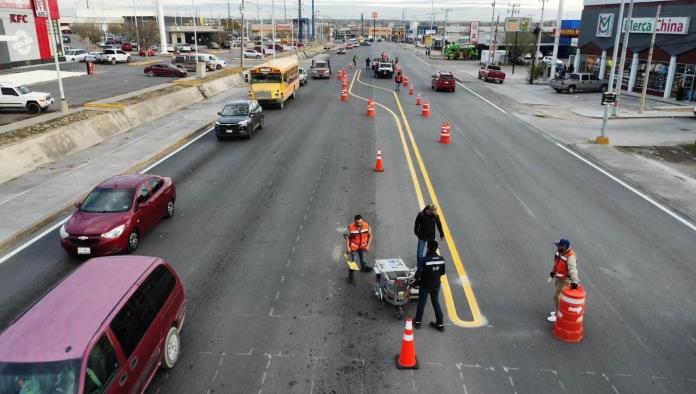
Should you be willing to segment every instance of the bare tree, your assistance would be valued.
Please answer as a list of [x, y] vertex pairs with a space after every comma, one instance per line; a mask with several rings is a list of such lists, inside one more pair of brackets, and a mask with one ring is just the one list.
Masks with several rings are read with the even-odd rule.
[[73, 33], [83, 38], [88, 40], [91, 44], [96, 44], [103, 39], [104, 33], [101, 28], [96, 24], [79, 23], [75, 24], [71, 24], [70, 28]]

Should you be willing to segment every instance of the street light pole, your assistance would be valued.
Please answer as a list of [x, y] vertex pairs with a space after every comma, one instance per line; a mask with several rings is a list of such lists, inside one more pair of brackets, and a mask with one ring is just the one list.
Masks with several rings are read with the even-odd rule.
[[245, 40], [244, 25], [245, 21], [244, 20], [244, 8], [245, 0], [241, 0], [240, 10], [241, 12], [241, 23], [240, 28], [241, 26], [240, 45], [240, 67], [243, 71], [244, 67], [244, 51], [245, 47], [244, 38]]
[[[489, 44], [489, 59], [488, 63], [490, 64], [494, 64], [495, 62], [495, 52], [494, 43], [496, 39], [494, 31], [495, 12], [496, 2], [497, 1], [493, 0], [492, 5], [492, 9], [491, 28]], [[496, 27], [497, 29], [497, 24]]]
[[63, 113], [67, 113], [69, 109], [64, 90], [61, 75], [58, 57], [57, 45], [55, 42], [55, 34], [53, 34], [51, 13], [50, 9], [50, 5], [46, 1], [47, 19], [47, 23], [49, 28], [49, 32], [50, 38], [49, 40], [51, 49], [54, 55], [54, 60], [56, 71], [59, 88], [60, 100], [60, 111]]
[[193, 21], [194, 35], [195, 55], [195, 59], [196, 67], [198, 70], [198, 51], [197, 30], [197, 20], [196, 22], [197, 14], [197, 9], [195, 6], [194, 1], [196, 0], [192, 0], [192, 6], [194, 7], [193, 14]]
[[[551, 77], [555, 76], [557, 58], [560, 40], [560, 33], [562, 17], [564, 0], [559, 0], [557, 15], [554, 43], [551, 62]], [[622, 5], [624, 1], [622, 0]]]

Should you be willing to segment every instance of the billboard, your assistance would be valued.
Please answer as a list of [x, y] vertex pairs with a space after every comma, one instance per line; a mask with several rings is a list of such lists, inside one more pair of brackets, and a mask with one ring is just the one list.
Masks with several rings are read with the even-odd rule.
[[[657, 19], [657, 27], [656, 34], [677, 34], [686, 35], [689, 31], [690, 17], [662, 17]], [[647, 18], [631, 18], [630, 29], [630, 33], [652, 33], [653, 31], [654, 18], [649, 17]], [[623, 32], [629, 30], [628, 18], [624, 18], [623, 23]]]
[[477, 44], [479, 39], [479, 22], [475, 21], [470, 23], [470, 31], [469, 42], [472, 44]]
[[505, 21], [505, 32], [525, 32], [530, 31], [532, 25], [530, 18], [522, 17], [508, 17]]

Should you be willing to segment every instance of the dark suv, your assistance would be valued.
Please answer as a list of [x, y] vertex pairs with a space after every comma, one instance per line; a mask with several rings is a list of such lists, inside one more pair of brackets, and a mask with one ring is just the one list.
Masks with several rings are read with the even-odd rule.
[[254, 132], [258, 129], [263, 129], [264, 125], [264, 117], [261, 106], [256, 100], [236, 100], [226, 104], [220, 112], [218, 112], [219, 117], [215, 123], [215, 133], [218, 140], [222, 140], [226, 137], [244, 137], [249, 139]]

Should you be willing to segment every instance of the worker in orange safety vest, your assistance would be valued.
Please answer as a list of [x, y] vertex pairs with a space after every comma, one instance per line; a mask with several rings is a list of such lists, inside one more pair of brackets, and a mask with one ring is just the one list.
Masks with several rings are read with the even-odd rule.
[[554, 300], [556, 309], [551, 312], [547, 320], [551, 322], [556, 322], [556, 314], [559, 308], [561, 294], [564, 288], [570, 285], [572, 289], [577, 289], [578, 281], [577, 259], [574, 250], [570, 248], [570, 242], [566, 239], [561, 239], [555, 244], [557, 249], [555, 253], [553, 270], [550, 273], [550, 278], [555, 279], [555, 285]]
[[[364, 252], [369, 251], [373, 241], [372, 230], [369, 224], [363, 219], [361, 215], [355, 215], [354, 222], [349, 225], [345, 236], [347, 252], [353, 262], [356, 253], [358, 255], [360, 264], [360, 270], [364, 272], [369, 272], [372, 268], [368, 266], [364, 258]], [[353, 271], [349, 270], [349, 282], [353, 283]]]

